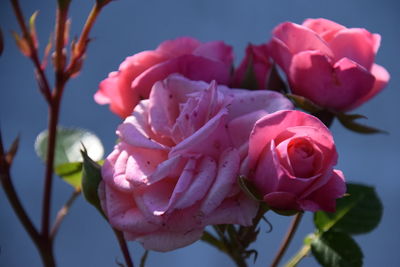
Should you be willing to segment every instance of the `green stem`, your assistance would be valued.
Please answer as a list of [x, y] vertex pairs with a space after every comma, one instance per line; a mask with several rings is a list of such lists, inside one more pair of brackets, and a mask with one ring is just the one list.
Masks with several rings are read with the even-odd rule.
[[305, 244], [297, 253], [285, 266], [286, 267], [293, 267], [297, 266], [297, 265], [301, 260], [307, 256], [311, 248], [312, 247], [308, 244]]

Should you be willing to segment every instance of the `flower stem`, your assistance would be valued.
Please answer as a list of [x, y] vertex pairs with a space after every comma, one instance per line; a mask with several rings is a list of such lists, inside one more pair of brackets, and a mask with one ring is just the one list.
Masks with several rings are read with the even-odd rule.
[[288, 230], [274, 259], [271, 265], [269, 266], [273, 267], [277, 267], [288, 247], [297, 229], [303, 215], [303, 213], [299, 211], [294, 217], [290, 226]]
[[59, 211], [57, 214], [55, 222], [50, 232], [50, 238], [53, 240], [56, 235], [61, 224], [63, 220], [68, 213], [73, 203], [77, 198], [80, 195], [81, 191], [80, 189], [76, 190], [75, 190], [67, 201]]
[[126, 265], [126, 267], [134, 267], [133, 261], [132, 260], [130, 256], [129, 250], [124, 237], [122, 233], [114, 228], [113, 229], [113, 230], [118, 241], [119, 245], [124, 257]]
[[285, 266], [286, 267], [293, 267], [297, 266], [297, 265], [303, 258], [307, 256], [311, 248], [310, 244], [305, 244], [297, 253]]

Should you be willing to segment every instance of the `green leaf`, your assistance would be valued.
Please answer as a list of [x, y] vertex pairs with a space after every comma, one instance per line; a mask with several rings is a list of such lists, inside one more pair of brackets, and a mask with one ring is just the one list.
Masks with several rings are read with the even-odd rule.
[[366, 119], [366, 117], [362, 115], [356, 114], [352, 114], [338, 113], [337, 116], [338, 119], [343, 126], [348, 129], [355, 132], [364, 134], [387, 133], [386, 131], [382, 130], [356, 122], [356, 120], [362, 118]]
[[347, 191], [349, 195], [337, 200], [337, 205], [336, 212], [332, 213], [324, 212], [321, 211], [314, 214], [314, 222], [318, 230], [323, 232], [331, 230], [353, 234], [360, 234], [372, 231], [379, 223], [381, 219], [383, 211], [382, 205], [373, 187], [357, 184], [347, 184]]
[[256, 201], [262, 201], [262, 197], [261, 195], [256, 188], [245, 176], [241, 175], [238, 178], [238, 183], [240, 187], [245, 194], [251, 198]]
[[87, 201], [98, 209], [101, 214], [105, 217], [105, 216], [101, 208], [100, 202], [98, 194], [98, 188], [100, 183], [102, 179], [101, 172], [101, 166], [89, 157], [86, 150], [81, 151], [83, 158], [82, 186], [82, 191], [84, 196]]
[[361, 250], [355, 241], [348, 235], [344, 233], [333, 232], [329, 231], [330, 232], [326, 232], [318, 238], [315, 238], [311, 244], [311, 249], [314, 256], [321, 265], [325, 267], [361, 267], [363, 263], [363, 255]]
[[[80, 151], [82, 144], [87, 148], [89, 155], [92, 159], [96, 161], [101, 159], [103, 155], [104, 151], [102, 144], [98, 137], [92, 133], [84, 129], [57, 127], [57, 137], [55, 153], [55, 157], [54, 166], [56, 166], [67, 163], [76, 162], [82, 162], [82, 156]], [[48, 132], [49, 131], [45, 130], [38, 135], [35, 142], [35, 150], [38, 156], [46, 163], [47, 148], [48, 138]]]
[[310, 100], [302, 96], [297, 95], [293, 94], [286, 94], [286, 95], [296, 106], [297, 107], [302, 109], [308, 112], [312, 113], [316, 113], [322, 110], [322, 108], [317, 105]]
[[80, 162], [74, 162], [70, 163], [67, 163], [59, 165], [55, 168], [55, 173], [61, 177], [65, 181], [77, 189], [81, 188], [82, 176], [82, 163]]

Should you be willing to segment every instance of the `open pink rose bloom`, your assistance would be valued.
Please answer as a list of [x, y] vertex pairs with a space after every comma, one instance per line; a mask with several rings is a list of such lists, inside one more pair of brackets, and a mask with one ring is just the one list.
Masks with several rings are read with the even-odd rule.
[[162, 80], [173, 73], [179, 73], [192, 80], [200, 80], [208, 82], [215, 80], [221, 84], [228, 84], [233, 58], [231, 47], [219, 41], [205, 43], [201, 43], [197, 40], [189, 37], [182, 37], [174, 40], [169, 40], [162, 43], [153, 51], [144, 51], [127, 58], [121, 64], [118, 71], [110, 73], [108, 78], [104, 80], [100, 83], [100, 88], [94, 97], [96, 102], [100, 104], [109, 104], [112, 112], [124, 118], [130, 115], [133, 109], [140, 100], [148, 98], [152, 87], [155, 82]]
[[[188, 245], [201, 238], [205, 227], [209, 225], [228, 224], [251, 226], [260, 205], [239, 188], [238, 177], [243, 175], [262, 198], [268, 207], [276, 211], [335, 211], [337, 199], [346, 193], [344, 174], [335, 168], [338, 156], [331, 132], [318, 118], [300, 111], [294, 111], [292, 103], [281, 93], [264, 90], [273, 65], [271, 57], [286, 74], [292, 93], [306, 97], [322, 107], [334, 112], [351, 110], [359, 106], [382, 90], [389, 80], [389, 75], [384, 68], [374, 63], [381, 37], [362, 29], [350, 29], [326, 19], [308, 19], [301, 25], [288, 22], [275, 27], [272, 41], [267, 44], [248, 46], [243, 60], [236, 69], [232, 69], [232, 48], [221, 42], [201, 43], [194, 39], [186, 37], [162, 43], [156, 50], [139, 53], [125, 60], [118, 71], [102, 82], [95, 98], [98, 103], [109, 104], [112, 111], [125, 119], [117, 130], [119, 142], [102, 167], [103, 180], [98, 188], [102, 207], [111, 225], [124, 233], [127, 239], [140, 241], [147, 250], [168, 251]], [[246, 89], [229, 88], [228, 85], [238, 87], [248, 84]]]
[[279, 210], [302, 210], [315, 211], [322, 210], [334, 212], [336, 204], [336, 199], [342, 197], [346, 190], [344, 177], [341, 171], [333, 169], [338, 157], [331, 133], [322, 122], [315, 117], [299, 111], [281, 111], [268, 115], [257, 121], [250, 136], [248, 157], [242, 165], [242, 173], [248, 176], [262, 195], [265, 202], [272, 208]]
[[389, 74], [383, 67], [374, 63], [376, 53], [380, 45], [380, 35], [371, 33], [364, 29], [358, 28], [347, 28], [334, 22], [324, 19], [308, 19], [301, 25], [289, 22], [278, 25], [273, 32], [273, 38], [270, 44], [270, 55], [284, 71], [288, 78], [293, 93], [308, 98], [320, 106], [337, 111], [346, 111], [356, 108], [373, 97], [385, 87], [389, 79]]
[[247, 155], [248, 139], [256, 121], [264, 116], [279, 110], [292, 109], [292, 104], [281, 94], [270, 91], [250, 91], [217, 86], [215, 82], [209, 83], [189, 80], [181, 76], [173, 75], [166, 79], [155, 83], [152, 89], [148, 100], [142, 100], [135, 108], [133, 112], [118, 128], [117, 133], [120, 139], [113, 152], [108, 156], [102, 169], [103, 182], [99, 193], [103, 209], [112, 225], [123, 232], [128, 240], [141, 241], [146, 249], [166, 251], [178, 248], [192, 243], [200, 238], [205, 226], [217, 224], [236, 224], [250, 226], [258, 208], [258, 204], [242, 193], [237, 183], [241, 161]]

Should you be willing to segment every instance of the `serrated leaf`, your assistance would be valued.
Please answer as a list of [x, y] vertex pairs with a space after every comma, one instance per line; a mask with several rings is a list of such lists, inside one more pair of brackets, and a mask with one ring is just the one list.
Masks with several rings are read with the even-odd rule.
[[261, 196], [261, 195], [253, 184], [244, 176], [240, 175], [238, 178], [238, 183], [243, 192], [252, 199], [256, 201], [262, 201], [263, 199]]
[[[82, 156], [80, 151], [82, 144], [86, 147], [90, 157], [96, 161], [101, 159], [103, 155], [104, 151], [102, 144], [98, 137], [92, 133], [84, 129], [57, 127], [57, 137], [55, 154], [54, 167], [65, 163], [78, 162], [82, 162]], [[35, 150], [38, 156], [46, 163], [47, 148], [48, 138], [48, 132], [49, 131], [45, 130], [38, 135], [35, 142]]]
[[350, 114], [338, 113], [337, 116], [338, 119], [343, 126], [348, 129], [358, 133], [367, 134], [383, 133], [387, 133], [388, 132], [379, 129], [356, 122], [356, 120], [362, 118], [366, 119], [366, 117], [362, 115], [356, 114]]
[[333, 232], [329, 231], [317, 238], [315, 238], [311, 244], [311, 250], [314, 256], [321, 265], [325, 267], [361, 267], [363, 263], [363, 255], [361, 250], [355, 241], [348, 235], [344, 233]]
[[105, 217], [105, 216], [101, 208], [100, 202], [98, 194], [98, 188], [100, 183], [102, 179], [101, 172], [101, 166], [89, 157], [86, 150], [81, 151], [83, 159], [82, 183], [82, 191], [84, 196], [87, 201], [98, 209], [101, 214]]
[[293, 101], [296, 106], [308, 112], [312, 113], [316, 113], [322, 110], [322, 108], [317, 105], [310, 100], [302, 96], [297, 95], [293, 94], [286, 94], [286, 95], [289, 99]]
[[379, 223], [381, 219], [383, 211], [382, 205], [373, 187], [357, 184], [348, 184], [347, 187], [348, 196], [342, 198], [337, 200], [336, 212], [332, 213], [324, 212], [321, 211], [314, 214], [314, 222], [317, 228], [322, 232], [330, 230], [352, 234], [360, 234], [372, 231]]

